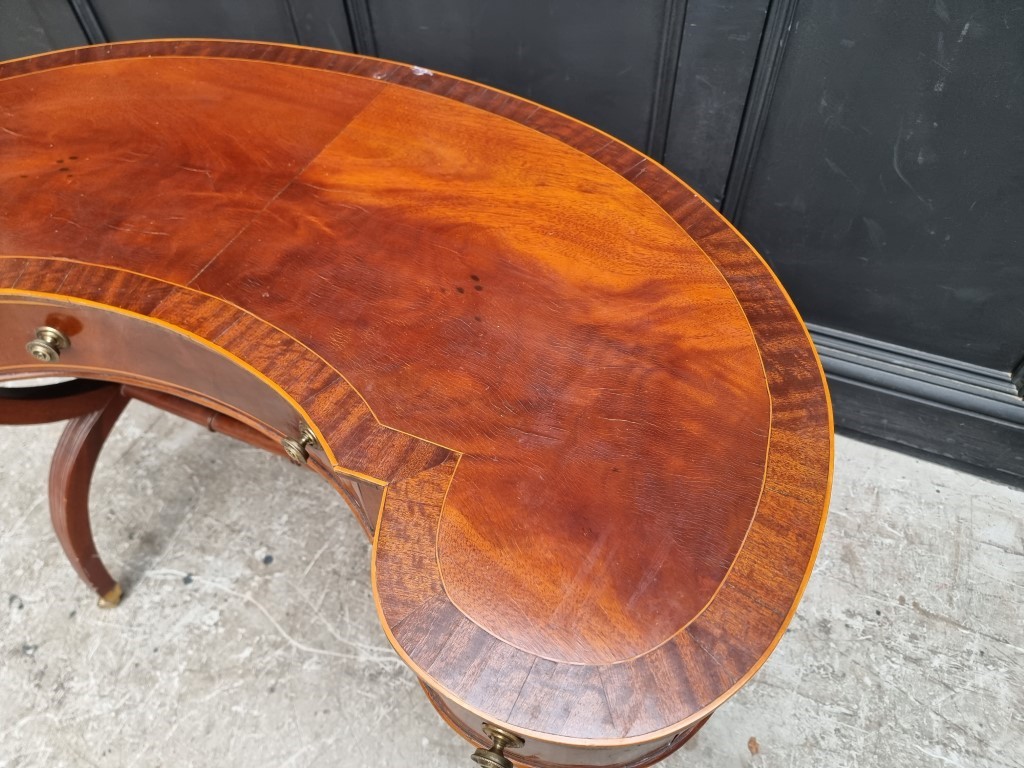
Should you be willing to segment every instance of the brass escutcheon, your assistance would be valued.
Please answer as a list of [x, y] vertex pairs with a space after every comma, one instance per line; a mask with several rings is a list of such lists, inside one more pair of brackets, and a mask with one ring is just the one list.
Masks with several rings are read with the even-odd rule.
[[307, 446], [317, 446], [317, 441], [315, 435], [308, 426], [303, 425], [298, 439], [285, 437], [281, 441], [281, 445], [289, 459], [296, 465], [301, 465], [305, 464], [309, 457]]
[[505, 749], [519, 749], [526, 743], [522, 738], [500, 727], [484, 723], [481, 730], [492, 739], [492, 746], [488, 749], [480, 748], [475, 751], [471, 758], [475, 763], [486, 768], [514, 768], [513, 764], [504, 754]]
[[48, 326], [40, 326], [35, 331], [35, 338], [26, 344], [26, 349], [37, 361], [50, 363], [59, 361], [60, 352], [70, 347], [70, 341], [67, 336], [58, 329]]

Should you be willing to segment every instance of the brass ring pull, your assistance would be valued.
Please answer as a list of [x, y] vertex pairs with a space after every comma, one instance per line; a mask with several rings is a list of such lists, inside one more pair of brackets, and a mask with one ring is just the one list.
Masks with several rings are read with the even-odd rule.
[[281, 445], [289, 459], [295, 464], [300, 466], [306, 463], [309, 457], [307, 446], [314, 446], [318, 444], [315, 436], [311, 429], [307, 426], [303, 426], [298, 439], [285, 437], [281, 441]]
[[48, 326], [41, 326], [36, 329], [35, 338], [26, 344], [26, 349], [37, 361], [50, 363], [59, 361], [60, 352], [70, 347], [70, 341], [67, 336], [58, 329]]
[[514, 768], [513, 764], [504, 754], [505, 749], [518, 749], [525, 745], [524, 739], [499, 727], [484, 723], [482, 728], [485, 734], [492, 739], [492, 746], [488, 749], [480, 748], [475, 751], [471, 759], [477, 764], [486, 768]]

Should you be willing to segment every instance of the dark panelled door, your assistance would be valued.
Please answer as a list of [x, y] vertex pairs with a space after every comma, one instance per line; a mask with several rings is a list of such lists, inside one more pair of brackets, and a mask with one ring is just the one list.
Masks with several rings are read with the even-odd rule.
[[1013, 11], [1005, 2], [857, 3], [801, 2], [767, 118], [765, 133], [737, 219], [773, 263], [809, 321], [1007, 372], [1024, 354], [1024, 46], [1024, 10]]
[[1010, 378], [1024, 356], [1024, 39], [1024, 8], [981, 0], [937, 0], [931, 3], [849, 3], [838, 0], [804, 0], [775, 4], [792, 15], [774, 45], [785, 44], [774, 72], [759, 72], [760, 79], [775, 78], [770, 95], [746, 120], [755, 148], [746, 164], [734, 167], [727, 204], [742, 229], [769, 259], [808, 321], [816, 325], [815, 336], [834, 385], [839, 422], [847, 427], [980, 466], [1006, 479], [1024, 475], [1024, 407]]

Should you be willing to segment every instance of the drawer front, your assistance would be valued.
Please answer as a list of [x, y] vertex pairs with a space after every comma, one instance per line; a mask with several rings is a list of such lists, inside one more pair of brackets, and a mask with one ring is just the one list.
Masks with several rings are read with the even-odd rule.
[[[171, 326], [132, 314], [71, 301], [9, 297], [0, 300], [0, 377], [33, 376], [69, 376], [111, 380], [166, 391], [215, 408], [276, 437], [297, 435], [305, 418], [294, 405], [269, 382], [255, 374], [245, 364], [212, 345]], [[40, 362], [27, 351], [26, 344], [34, 338], [39, 327], [52, 327], [62, 332], [71, 342], [55, 362]]]
[[[510, 749], [506, 756], [517, 764], [537, 768], [641, 768], [659, 761], [677, 749], [704, 724], [703, 720], [682, 731], [643, 743], [618, 746], [593, 746], [573, 745], [527, 738], [523, 747], [514, 750]], [[448, 698], [439, 694], [421, 681], [430, 701], [445, 721], [465, 738], [477, 745], [489, 747], [492, 741], [482, 731], [483, 721], [471, 712]]]

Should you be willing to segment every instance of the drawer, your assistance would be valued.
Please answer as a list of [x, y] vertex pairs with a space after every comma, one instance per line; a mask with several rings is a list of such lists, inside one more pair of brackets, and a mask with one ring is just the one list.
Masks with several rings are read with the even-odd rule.
[[[133, 314], [72, 301], [7, 297], [0, 302], [0, 377], [33, 376], [72, 376], [130, 383], [175, 394], [237, 418], [275, 437], [298, 435], [305, 418], [281, 391], [241, 362], [214, 345], [164, 323]], [[34, 339], [38, 327], [52, 327], [62, 332], [71, 342], [55, 362], [39, 362], [26, 350], [26, 343]]]
[[[680, 732], [659, 737], [647, 742], [617, 745], [589, 746], [585, 744], [563, 744], [528, 737], [520, 748], [509, 749], [507, 756], [521, 765], [542, 768], [549, 765], [558, 766], [617, 768], [641, 768], [663, 759], [680, 747], [702, 727], [707, 717]], [[483, 720], [459, 704], [433, 690], [421, 680], [421, 684], [433, 706], [450, 726], [474, 744], [486, 747], [491, 746], [491, 739], [483, 732]]]

